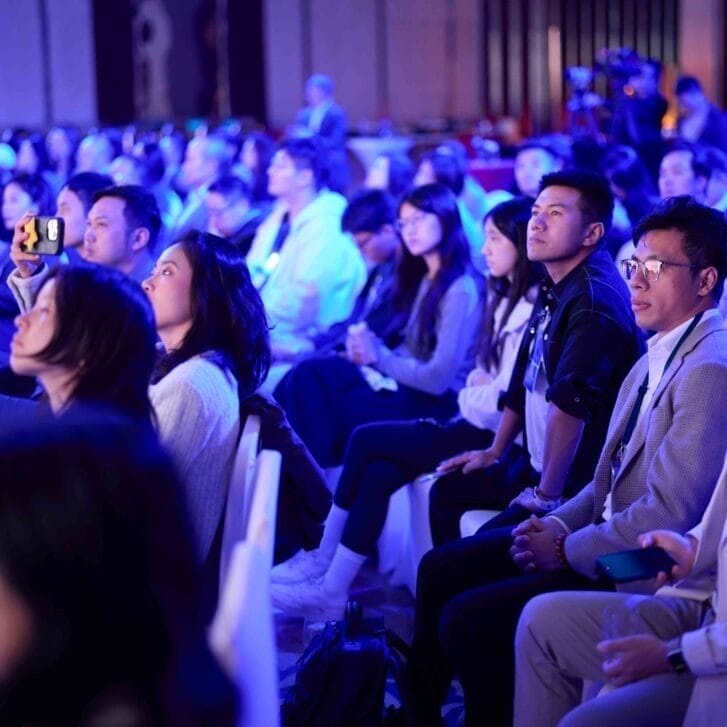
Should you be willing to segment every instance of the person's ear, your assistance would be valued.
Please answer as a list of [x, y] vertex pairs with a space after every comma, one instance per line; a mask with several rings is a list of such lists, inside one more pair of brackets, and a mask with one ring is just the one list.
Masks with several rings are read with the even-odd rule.
[[583, 242], [584, 246], [589, 247], [598, 245], [604, 236], [605, 234], [605, 229], [602, 222], [596, 222], [587, 225]]
[[149, 229], [142, 227], [138, 228], [134, 229], [131, 235], [131, 248], [133, 252], [138, 252], [148, 245], [150, 237]]
[[699, 280], [698, 294], [701, 298], [712, 294], [717, 283], [718, 279], [718, 273], [715, 267], [708, 267], [698, 272]]

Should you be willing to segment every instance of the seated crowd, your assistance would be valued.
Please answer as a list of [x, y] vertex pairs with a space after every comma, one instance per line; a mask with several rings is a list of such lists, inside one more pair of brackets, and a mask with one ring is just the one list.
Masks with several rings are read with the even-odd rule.
[[[251, 413], [261, 417], [261, 446], [283, 453], [271, 586], [272, 604], [287, 614], [316, 619], [342, 618], [355, 577], [376, 550], [393, 493], [427, 472], [432, 549], [419, 562], [410, 670], [415, 725], [441, 725], [441, 709], [454, 677], [464, 690], [466, 724], [567, 725], [718, 724], [727, 681], [727, 553], [727, 334], [721, 308], [727, 265], [727, 157], [718, 109], [704, 106], [698, 82], [681, 78], [676, 92], [712, 125], [701, 136], [686, 122], [680, 138], [665, 145], [655, 180], [634, 148], [620, 143], [602, 147], [595, 166], [551, 138], [527, 138], [514, 152], [512, 189], [486, 191], [471, 177], [465, 145], [450, 139], [418, 158], [384, 153], [370, 166], [362, 189], [351, 189], [338, 126], [326, 137], [331, 82], [313, 76], [308, 92], [328, 95], [326, 110], [299, 117], [299, 130], [277, 142], [258, 130], [245, 136], [226, 126], [190, 138], [176, 131], [94, 130], [81, 139], [73, 128], [5, 135], [17, 163], [3, 178], [0, 241], [0, 493], [0, 606], [13, 638], [0, 638], [0, 715], [9, 723], [84, 723], [131, 714], [132, 724], [232, 724], [243, 706], [202, 638], [217, 606], [227, 497], [242, 428]], [[616, 589], [595, 566], [598, 556], [660, 545], [675, 561], [672, 571]], [[56, 214], [64, 220], [64, 249], [61, 255], [37, 255], [28, 225], [33, 217]], [[640, 617], [640, 633], [603, 635], [608, 612], [625, 606]], [[460, 537], [461, 516], [480, 509], [498, 511], [473, 536]]]

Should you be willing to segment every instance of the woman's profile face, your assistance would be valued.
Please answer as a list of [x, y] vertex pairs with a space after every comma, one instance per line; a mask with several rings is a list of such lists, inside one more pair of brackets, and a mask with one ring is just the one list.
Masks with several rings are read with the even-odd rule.
[[10, 351], [10, 366], [15, 373], [23, 375], [36, 376], [42, 376], [55, 366], [36, 358], [38, 354], [48, 346], [52, 339], [56, 330], [57, 322], [57, 310], [55, 296], [56, 281], [52, 279], [40, 289], [33, 308], [15, 318], [16, 332], [11, 342]]
[[8, 582], [0, 573], [0, 682], [7, 682], [30, 651], [32, 647], [32, 642], [35, 629], [32, 612], [23, 598]]
[[2, 217], [6, 228], [12, 230], [15, 225], [27, 211], [36, 212], [37, 209], [30, 195], [26, 192], [17, 183], [11, 182], [4, 189], [3, 193], [2, 208]]
[[192, 287], [193, 269], [181, 244], [177, 243], [166, 249], [159, 257], [150, 277], [143, 282], [142, 286], [150, 300], [154, 312], [157, 330], [165, 345], [169, 350], [168, 339], [174, 342], [174, 347], [179, 346], [193, 323], [192, 312]]
[[518, 252], [516, 247], [510, 239], [503, 234], [489, 216], [484, 224], [485, 240], [483, 251], [491, 275], [495, 277], [506, 277], [511, 279], [518, 261]]
[[419, 256], [432, 252], [439, 246], [442, 238], [442, 228], [439, 219], [435, 214], [423, 211], [410, 204], [405, 202], [400, 209], [396, 226], [407, 248], [412, 255]]

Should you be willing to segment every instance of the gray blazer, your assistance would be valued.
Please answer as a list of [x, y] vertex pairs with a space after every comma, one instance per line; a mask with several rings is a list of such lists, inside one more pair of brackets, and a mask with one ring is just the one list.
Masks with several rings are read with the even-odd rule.
[[618, 395], [603, 448], [592, 481], [579, 494], [552, 513], [566, 523], [572, 531], [565, 543], [566, 556], [572, 567], [585, 576], [596, 577], [595, 558], [601, 554], [638, 547], [637, 535], [659, 527], [684, 533], [699, 523], [717, 482], [727, 447], [727, 334], [722, 328], [722, 319], [711, 317], [699, 323], [684, 343], [656, 389], [652, 399], [640, 418], [624, 454], [621, 468], [615, 482], [612, 499], [612, 518], [597, 525], [611, 484], [611, 457], [619, 444], [637, 396], [637, 390], [648, 369], [647, 353], [641, 357], [626, 377]]

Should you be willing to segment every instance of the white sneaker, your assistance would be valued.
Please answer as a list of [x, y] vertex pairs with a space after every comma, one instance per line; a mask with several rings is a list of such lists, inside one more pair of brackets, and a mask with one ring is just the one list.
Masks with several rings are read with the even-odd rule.
[[299, 616], [318, 621], [324, 621], [344, 618], [348, 594], [332, 594], [324, 588], [322, 577], [312, 580], [295, 584], [272, 584], [271, 591], [273, 605], [283, 611], [290, 616]]
[[300, 583], [314, 578], [318, 578], [324, 575], [330, 565], [331, 559], [322, 555], [319, 549], [308, 551], [301, 550], [288, 560], [273, 567], [271, 571], [271, 584], [287, 584]]

